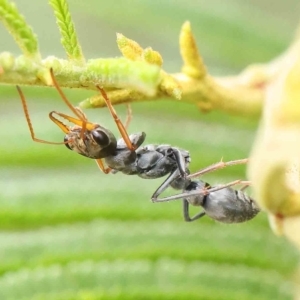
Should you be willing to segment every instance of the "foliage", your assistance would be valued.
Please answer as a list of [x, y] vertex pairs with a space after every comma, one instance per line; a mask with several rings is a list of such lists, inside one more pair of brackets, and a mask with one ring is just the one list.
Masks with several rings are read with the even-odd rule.
[[[168, 74], [160, 68], [162, 64], [162, 56], [151, 48], [143, 49], [139, 44], [120, 34], [117, 35], [117, 42], [120, 50], [127, 60], [117, 59], [107, 60], [103, 59], [89, 60], [85, 63], [66, 1], [59, 0], [50, 2], [53, 8], [62, 37], [62, 43], [69, 59], [68, 61], [52, 57], [37, 62], [28, 60], [25, 51], [23, 56], [15, 58], [6, 52], [0, 54], [0, 66], [3, 70], [0, 82], [8, 84], [51, 85], [48, 70], [52, 67], [60, 87], [73, 87], [89, 89], [95, 89], [95, 85], [99, 84], [103, 86], [121, 90], [112, 91], [109, 97], [113, 104], [148, 100], [158, 96], [168, 97], [175, 100], [181, 99], [185, 101], [196, 103], [202, 111], [208, 111], [214, 109], [220, 109], [232, 113], [241, 113], [251, 115], [256, 115], [260, 112], [263, 92], [257, 89], [258, 84], [262, 85], [269, 80], [267, 70], [261, 69], [248, 72], [243, 78], [248, 75], [249, 79], [241, 83], [239, 75], [235, 80], [229, 78], [215, 79], [208, 74], [197, 49], [196, 43], [189, 22], [185, 22], [182, 27], [180, 37], [181, 54], [184, 62], [182, 73]], [[81, 103], [81, 107], [104, 107], [104, 100], [98, 95]], [[1, 0], [3, 9], [0, 11], [2, 20], [10, 20], [9, 16], [13, 6], [5, 0]], [[27, 42], [33, 44], [34, 38], [21, 37], [20, 31], [12, 31], [14, 39], [20, 44]], [[7, 22], [2, 22], [9, 29], [14, 25]], [[24, 64], [26, 67], [26, 73], [22, 72]], [[21, 15], [17, 19], [24, 19]]]
[[[275, 239], [268, 231], [263, 214], [248, 224], [227, 227], [205, 220], [191, 226], [180, 221], [180, 205], [151, 205], [146, 201], [157, 186], [159, 182], [146, 182], [133, 178], [102, 176], [92, 167], [86, 167], [87, 161], [59, 148], [57, 157], [50, 146], [33, 145], [28, 137], [15, 133], [26, 132], [24, 120], [18, 120], [7, 131], [2, 129], [1, 140], [6, 142], [0, 146], [2, 168], [0, 185], [1, 197], [0, 227], [14, 232], [3, 231], [0, 235], [1, 274], [0, 281], [0, 297], [10, 299], [135, 299], [143, 297], [166, 299], [200, 299], [253, 299], [253, 292], [257, 299], [290, 299], [292, 292], [288, 277], [295, 264], [297, 254], [282, 240]], [[145, 48], [121, 34], [117, 34], [117, 45], [125, 58], [109, 59], [100, 58], [85, 60], [65, 1], [51, 1], [60, 31], [68, 60], [52, 57], [42, 59], [35, 35], [11, 2], [0, 0], [0, 16], [3, 23], [14, 37], [23, 55], [16, 57], [7, 51], [0, 54], [0, 83], [38, 86], [51, 85], [48, 70], [52, 67], [61, 86], [93, 90], [96, 83], [106, 87], [114, 104], [166, 98], [177, 102], [136, 107], [135, 122], [150, 135], [148, 141], [175, 144], [192, 151], [194, 170], [218, 160], [222, 156], [228, 160], [246, 156], [253, 140], [253, 124], [241, 119], [235, 119], [214, 112], [209, 116], [196, 117], [198, 112], [179, 103], [179, 99], [197, 104], [202, 111], [219, 110], [232, 114], [257, 115], [264, 109], [259, 138], [255, 145], [249, 171], [259, 203], [275, 221], [277, 228], [298, 244], [297, 219], [293, 216], [298, 213], [297, 168], [293, 164], [297, 155], [298, 117], [298, 46], [297, 41], [278, 59], [268, 64], [251, 66], [237, 76], [216, 78], [210, 75], [198, 51], [190, 23], [185, 21], [180, 33], [180, 50], [183, 61], [182, 72], [171, 74], [162, 69], [162, 55], [149, 47]], [[226, 182], [243, 176], [242, 168], [209, 175], [207, 180], [213, 182]], [[16, 108], [1, 98], [1, 128], [10, 123]], [[39, 129], [48, 139], [55, 139], [55, 134], [42, 117], [33, 123], [41, 124]], [[81, 107], [100, 107], [104, 104], [98, 94], [81, 102]], [[112, 124], [106, 114], [97, 112], [96, 118], [105, 124]], [[291, 166], [289, 181], [294, 183], [291, 188], [285, 184], [287, 166]], [[177, 106], [177, 115], [167, 117], [165, 111], [174, 111]], [[189, 118], [184, 117], [183, 110], [188, 110]], [[55, 109], [64, 108], [55, 104]]]
[[5, 0], [1, 0], [0, 5], [0, 19], [14, 38], [16, 42], [26, 57], [30, 58], [34, 61], [40, 59], [40, 57], [37, 38], [30, 27], [26, 22], [23, 16], [19, 14], [19, 13], [14, 3], [10, 3]]
[[67, 54], [69, 60], [76, 62], [80, 65], [83, 65], [85, 60], [80, 46], [78, 40], [68, 7], [67, 1], [52, 0], [48, 3], [54, 8], [54, 12], [57, 19], [57, 23], [59, 27], [62, 37], [61, 42], [64, 47]]

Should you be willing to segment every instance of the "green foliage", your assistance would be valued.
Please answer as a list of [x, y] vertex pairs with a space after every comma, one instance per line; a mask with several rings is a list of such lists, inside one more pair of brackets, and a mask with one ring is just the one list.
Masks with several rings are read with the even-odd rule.
[[34, 60], [39, 60], [40, 58], [38, 43], [37, 38], [32, 29], [27, 23], [22, 15], [18, 11], [15, 4], [6, 0], [0, 0], [0, 19], [1, 21], [13, 37], [20, 48], [24, 54], [26, 56]]
[[69, 11], [68, 4], [66, 0], [50, 0], [49, 3], [53, 7], [55, 15], [57, 19], [57, 23], [59, 27], [62, 38], [61, 37], [61, 42], [66, 52], [69, 59], [72, 60], [77, 61], [77, 63], [83, 65], [85, 60], [78, 40], [74, 25], [72, 21], [70, 12]]
[[[140, 72], [139, 76], [129, 71], [122, 79], [129, 77], [128, 83], [137, 83], [123, 86], [119, 86], [119, 81], [115, 82], [111, 80], [105, 81], [101, 80], [102, 75], [106, 75], [106, 68], [110, 71], [116, 70], [110, 64], [111, 60], [107, 60], [107, 67], [101, 64], [99, 69], [97, 62], [104, 59], [90, 60], [85, 64], [66, 0], [54, 0], [49, 2], [53, 7], [62, 38], [60, 38], [69, 58], [68, 62], [53, 56], [40, 61], [40, 70], [36, 70], [36, 63], [32, 60], [32, 66], [28, 66], [28, 75], [31, 80], [18, 72], [18, 67], [10, 69], [11, 65], [5, 62], [6, 55], [0, 54], [2, 62], [0, 66], [0, 83], [24, 85], [52, 85], [48, 70], [52, 68], [59, 86], [64, 87], [86, 89], [94, 89], [97, 84], [114, 89], [112, 95], [108, 91], [108, 96], [113, 104], [143, 101], [151, 99], [155, 96], [162, 98], [164, 96], [176, 101], [181, 100], [195, 103], [199, 109], [206, 112], [217, 109], [233, 114], [257, 115], [261, 113], [264, 91], [257, 89], [257, 86], [264, 87], [268, 77], [267, 66], [258, 72], [254, 71], [248, 78], [258, 78], [259, 84], [253, 84], [246, 82], [241, 85], [239, 75], [233, 80], [229, 80], [230, 85], [226, 77], [222, 81], [214, 78], [206, 72], [206, 68], [202, 60], [202, 56], [198, 53], [194, 35], [188, 22], [182, 26], [180, 36], [180, 47], [184, 65], [181, 73], [170, 74], [161, 69], [163, 60], [161, 54], [150, 47], [144, 49], [136, 42], [118, 34], [117, 41], [120, 50], [126, 58], [135, 62], [144, 64], [140, 71], [156, 66], [155, 78], [149, 78], [147, 73]], [[98, 94], [98, 99], [92, 98], [93, 101], [83, 102], [81, 107], [100, 107], [105, 105], [102, 97]], [[94, 78], [87, 82], [77, 75], [80, 73], [90, 73], [82, 78]], [[14, 22], [8, 21], [8, 28], [13, 27]], [[119, 78], [119, 74], [114, 72], [112, 78]], [[18, 31], [15, 31], [15, 39], [19, 40]], [[78, 70], [78, 65], [83, 68]], [[62, 72], [66, 76], [61, 76]], [[118, 70], [124, 67], [120, 66]]]
[[[247, 224], [225, 226], [204, 218], [198, 222], [187, 224], [182, 221], [180, 202], [153, 205], [148, 199], [162, 180], [146, 180], [120, 174], [106, 176], [99, 171], [93, 161], [75, 154], [63, 146], [52, 146], [32, 143], [15, 88], [0, 86], [0, 208], [0, 300], [53, 300], [150, 299], [257, 300], [292, 299], [292, 285], [290, 281], [298, 254], [284, 239], [279, 239], [271, 233], [264, 212]], [[171, 58], [164, 63], [174, 70], [179, 65], [177, 39], [165, 39], [165, 33], [176, 38], [181, 24], [188, 17], [203, 41], [212, 67], [235, 66], [239, 68], [253, 58], [254, 52], [261, 60], [270, 58], [278, 48], [283, 48], [289, 31], [285, 29], [283, 41], [279, 32], [283, 22], [275, 22], [271, 29], [277, 34], [269, 35], [270, 26], [262, 25], [274, 21], [274, 12], [267, 7], [261, 19], [254, 18], [260, 9], [245, 2], [227, 1], [224, 10], [213, 2], [183, 1], [184, 9], [179, 2], [121, 1], [117, 4], [123, 9], [116, 9], [112, 2], [102, 2], [91, 0], [89, 6], [83, 1], [72, 1], [73, 14], [86, 21], [85, 28], [93, 37], [98, 35], [101, 27], [101, 40], [108, 40], [119, 25], [131, 37], [140, 35], [141, 27], [136, 26], [140, 17], [149, 39]], [[148, 134], [146, 143], [166, 143], [189, 149], [192, 158], [191, 169], [195, 171], [221, 159], [229, 160], [248, 156], [257, 122], [241, 117], [232, 117], [218, 112], [202, 115], [194, 107], [179, 102], [143, 103], [133, 106], [133, 118], [129, 129], [130, 133], [144, 131]], [[49, 111], [55, 110], [69, 114], [68, 110], [61, 102], [55, 90], [24, 87], [34, 127], [39, 138], [60, 142], [64, 136], [47, 118]], [[227, 182], [237, 178], [245, 178], [245, 166], [238, 166], [215, 172], [202, 178], [213, 184]], [[98, 122], [111, 130], [118, 136], [116, 128], [107, 110], [85, 111], [91, 121]], [[42, 12], [33, 8], [28, 12], [40, 22], [43, 31], [50, 32], [54, 24], [44, 22]], [[99, 40], [88, 38], [83, 45], [90, 57], [97, 55]], [[68, 97], [74, 104], [89, 96], [87, 91], [66, 90]], [[44, 46], [52, 49], [54, 37], [49, 34]], [[242, 43], [235, 35], [237, 31], [249, 36]], [[249, 14], [249, 20], [241, 26], [241, 12]], [[107, 54], [115, 53], [115, 45], [107, 43]], [[125, 120], [125, 109], [117, 107], [120, 118]], [[153, 34], [152, 30], [159, 32], [165, 27], [163, 37]], [[241, 48], [240, 55], [236, 55], [234, 45]], [[262, 32], [254, 31], [255, 26], [266, 29]], [[8, 45], [10, 40], [4, 39], [2, 45]], [[130, 81], [129, 75], [119, 80]], [[44, 1], [36, 0], [36, 4], [42, 5]], [[107, 82], [114, 76], [104, 77]], [[205, 5], [197, 9], [193, 5]], [[228, 15], [230, 8], [234, 13]]]
[[40, 61], [36, 61], [39, 57], [36, 37], [23, 17], [18, 12], [15, 5], [4, 0], [0, 1], [0, 19], [14, 38], [24, 55], [17, 57], [7, 52], [0, 53], [0, 83], [16, 85], [52, 85], [52, 81], [49, 74], [50, 67], [53, 69], [56, 79], [61, 87], [88, 89], [95, 89], [95, 85], [99, 84], [103, 86], [118, 89], [123, 87], [126, 91], [130, 89], [135, 89], [138, 93], [142, 93], [150, 97], [155, 95], [158, 84], [160, 80], [160, 70], [159, 66], [140, 61], [136, 62], [122, 58], [118, 59], [89, 59], [86, 64], [82, 53], [71, 17], [66, 0], [51, 0], [50, 3], [53, 8], [61, 34], [61, 41], [66, 51], [69, 60], [60, 59], [53, 56], [48, 57]]

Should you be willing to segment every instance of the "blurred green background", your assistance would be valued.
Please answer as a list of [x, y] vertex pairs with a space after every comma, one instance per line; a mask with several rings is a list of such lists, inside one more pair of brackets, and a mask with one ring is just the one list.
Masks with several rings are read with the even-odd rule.
[[[238, 225], [223, 225], [205, 218], [193, 223], [186, 223], [182, 220], [181, 201], [153, 205], [148, 199], [163, 180], [147, 180], [120, 174], [106, 176], [100, 172], [94, 162], [69, 151], [63, 146], [42, 145], [31, 141], [16, 90], [13, 86], [0, 87], [0, 299], [25, 300], [164, 299], [292, 299], [292, 275], [298, 258], [295, 250], [282, 238], [275, 237], [269, 229], [266, 215], [262, 213], [250, 222]], [[264, 0], [239, 1], [235, 0], [219, 1], [192, 0], [154, 1], [149, 0], [95, 1], [69, 0], [70, 8], [86, 58], [120, 56], [115, 40], [117, 31], [137, 41], [144, 47], [150, 46], [161, 53], [164, 59], [164, 68], [170, 72], [180, 71], [181, 65], [178, 44], [179, 29], [185, 20], [190, 20], [200, 49], [211, 73], [218, 75], [235, 74], [252, 62], [266, 62], [282, 52], [292, 40], [299, 16], [300, 4], [297, 0], [278, 1]], [[253, 142], [258, 121], [239, 116], [229, 116], [219, 112], [202, 114], [192, 105], [166, 101], [135, 104], [129, 132], [145, 131], [147, 135], [146, 143], [167, 143], [189, 150], [192, 158], [191, 170], [195, 171], [221, 159], [229, 160], [247, 157]], [[53, 13], [46, 0], [25, 1], [17, 0], [16, 4], [37, 33], [43, 58], [49, 55], [65, 57]], [[62, 141], [64, 135], [48, 118], [48, 113], [53, 110], [69, 113], [54, 90], [47, 88], [23, 88], [37, 137], [51, 141]], [[228, 168], [203, 177], [212, 184], [227, 182], [239, 178], [245, 178], [245, 166]], [[117, 135], [117, 130], [106, 109], [86, 111], [90, 120], [104, 125]], [[0, 27], [0, 51], [20, 52], [7, 32]], [[65, 90], [74, 105], [93, 93], [74, 90]], [[124, 120], [126, 113], [125, 108], [118, 105], [117, 110]]]

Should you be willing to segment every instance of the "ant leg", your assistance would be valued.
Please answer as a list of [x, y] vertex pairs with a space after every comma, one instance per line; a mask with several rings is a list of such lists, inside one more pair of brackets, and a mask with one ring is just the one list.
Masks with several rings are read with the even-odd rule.
[[187, 178], [193, 178], [198, 177], [204, 174], [215, 171], [216, 170], [221, 169], [225, 167], [230, 166], [241, 164], [245, 164], [250, 160], [246, 158], [246, 159], [235, 160], [227, 162], [223, 162], [223, 161], [213, 164], [207, 167], [202, 169], [199, 171], [194, 173], [187, 176]]
[[[49, 113], [49, 117], [55, 124], [57, 120], [58, 122], [56, 123], [62, 123], [53, 116], [53, 114], [55, 114], [68, 121], [83, 128], [84, 124], [86, 129], [91, 130], [95, 129], [96, 125], [96, 124], [90, 122], [82, 121], [81, 119], [77, 119], [73, 117], [66, 115], [65, 114], [54, 111], [53, 111]], [[70, 131], [69, 130], [67, 131], [62, 130], [66, 133]], [[68, 127], [64, 125], [67, 129]]]
[[185, 178], [187, 174], [186, 167], [186, 163], [180, 151], [176, 148], [172, 148], [173, 154], [174, 154], [177, 165], [179, 171], [181, 176], [184, 178]]
[[179, 170], [177, 169], [175, 169], [168, 177], [158, 188], [154, 193], [151, 198], [152, 202], [162, 202], [158, 198], [161, 193], [168, 188], [170, 184], [175, 178], [179, 176]]
[[85, 116], [82, 111], [79, 112], [78, 108], [75, 108], [69, 101], [63, 92], [55, 78], [54, 73], [52, 68], [51, 67], [50, 72], [51, 77], [54, 87], [56, 88], [60, 95], [62, 99], [65, 103], [70, 109], [82, 122], [82, 127], [80, 136], [82, 140], [83, 138], [84, 140], [84, 133], [86, 129], [87, 124], [87, 120]]
[[185, 199], [184, 198], [182, 202], [183, 204], [183, 213], [184, 219], [186, 222], [190, 222], [191, 220], [189, 212], [189, 202]]
[[207, 189], [207, 193], [205, 194], [207, 194], [218, 191], [219, 190], [239, 184], [243, 184], [245, 182], [240, 180], [236, 180], [234, 181], [233, 181], [229, 183], [222, 185], [220, 185], [216, 187], [214, 187]]
[[108, 167], [105, 167], [102, 161], [102, 159], [96, 159], [96, 161], [95, 159], [96, 163], [102, 172], [106, 174], [110, 173], [112, 169]]
[[243, 191], [251, 185], [251, 181], [244, 181], [241, 183], [245, 185], [239, 190], [242, 191]]
[[204, 216], [206, 213], [202, 211], [194, 216], [194, 217], [191, 218], [189, 212], [189, 205], [190, 205], [188, 201], [185, 198], [183, 201], [183, 212], [184, 220], [187, 222], [191, 222], [196, 220]]
[[125, 126], [126, 131], [127, 130], [129, 126], [132, 119], [132, 112], [131, 105], [129, 104], [126, 105], [127, 109], [127, 113], [124, 128]]
[[220, 186], [208, 189], [202, 189], [197, 191], [197, 190], [189, 192], [185, 192], [171, 196], [162, 198], [160, 199], [155, 199], [154, 203], [155, 202], [166, 202], [184, 198], [186, 198], [199, 195], [199, 194], [203, 194], [205, 195], [222, 189], [233, 186], [237, 184], [243, 183], [244, 182], [240, 180], [236, 180], [227, 184], [221, 185]]
[[154, 193], [151, 198], [152, 202], [158, 202], [159, 200], [158, 198], [161, 193], [163, 193], [163, 191], [167, 189], [172, 182], [179, 177], [181, 177], [185, 182], [187, 173], [186, 167], [186, 163], [180, 151], [176, 148], [171, 148], [175, 157], [177, 167], [169, 176], [159, 187]]
[[55, 78], [55, 76], [52, 68], [51, 67], [50, 72], [51, 78], [54, 86], [60, 95], [62, 99], [65, 103], [70, 109], [81, 121], [85, 122], [87, 120], [84, 118], [82, 118], [82, 114], [80, 113], [78, 113], [78, 109], [75, 108], [69, 101], [63, 92]]
[[25, 116], [30, 132], [31, 137], [34, 142], [38, 142], [41, 143], [59, 145], [67, 143], [65, 142], [52, 142], [36, 138], [35, 135], [31, 121], [29, 114], [28, 108], [27, 106], [25, 97], [20, 87], [18, 86], [16, 86], [16, 87], [21, 99], [23, 109]]
[[88, 122], [88, 120], [82, 109], [79, 107], [74, 107], [77, 112], [81, 115], [81, 118], [80, 119], [85, 121]]
[[97, 88], [100, 92], [105, 101], [108, 108], [113, 118], [125, 143], [129, 150], [134, 151], [135, 151], [135, 148], [131, 142], [131, 141], [127, 132], [126, 129], [121, 121], [118, 116], [110, 101], [107, 96], [106, 92], [101, 88], [98, 86], [96, 86]]

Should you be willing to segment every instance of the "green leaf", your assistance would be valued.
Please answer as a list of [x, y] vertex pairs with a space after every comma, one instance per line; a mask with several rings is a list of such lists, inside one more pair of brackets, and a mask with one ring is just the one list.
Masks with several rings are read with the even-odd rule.
[[14, 3], [11, 3], [5, 0], [0, 0], [0, 19], [4, 25], [13, 37], [25, 56], [29, 57], [33, 59], [40, 60], [40, 56], [37, 38], [32, 29], [26, 22], [24, 17], [19, 13]]
[[80, 44], [79, 43], [75, 29], [74, 24], [72, 21], [71, 15], [69, 11], [68, 5], [66, 0], [50, 0], [49, 3], [53, 7], [54, 11], [62, 38], [61, 37], [61, 42], [68, 56], [69, 60], [73, 60], [82, 65], [83, 65], [85, 61]]

